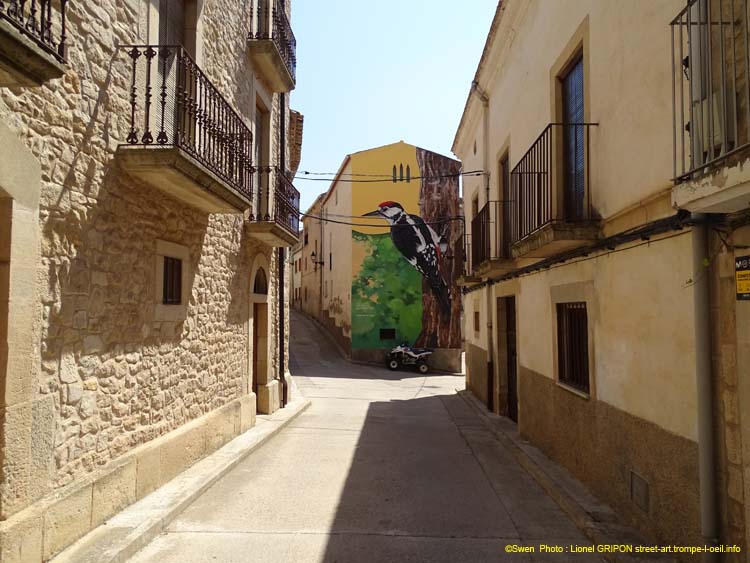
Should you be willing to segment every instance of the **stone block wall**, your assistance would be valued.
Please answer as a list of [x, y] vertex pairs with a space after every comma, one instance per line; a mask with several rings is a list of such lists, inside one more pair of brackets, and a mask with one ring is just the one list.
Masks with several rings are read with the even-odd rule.
[[[747, 488], [745, 481], [747, 461], [743, 459], [743, 441], [750, 441], [750, 436], [742, 436], [742, 395], [740, 387], [747, 382], [741, 382], [738, 360], [737, 317], [738, 303], [736, 299], [734, 251], [725, 244], [742, 246], [744, 239], [738, 238], [735, 231], [728, 237], [721, 237], [713, 232], [710, 238], [710, 251], [713, 258], [709, 271], [711, 292], [710, 301], [712, 330], [714, 418], [717, 495], [717, 503], [721, 520], [721, 543], [741, 546], [744, 553], [747, 543], [745, 492]], [[744, 561], [744, 554], [725, 554], [726, 561]], [[738, 255], [747, 251], [737, 250]]]
[[[261, 253], [269, 263], [269, 339], [279, 342], [278, 272], [276, 251], [246, 235], [242, 215], [205, 215], [122, 173], [114, 155], [118, 145], [125, 142], [129, 127], [129, 60], [120, 46], [146, 42], [144, 19], [148, 0], [97, 0], [68, 2], [69, 60], [65, 76], [37, 88], [0, 89], [0, 118], [40, 164], [38, 226], [39, 264], [27, 287], [39, 305], [30, 331], [33, 351], [31, 373], [13, 373], [9, 366], [6, 387], [16, 380], [28, 382], [23, 424], [14, 425], [11, 411], [0, 410], [7, 435], [10, 427], [28, 429], [18, 447], [0, 441], [0, 522], [46, 496], [94, 476], [131, 451], [250, 393], [248, 318], [251, 268]], [[249, 126], [254, 118], [256, 88], [261, 87], [246, 53], [252, 3], [229, 0], [203, 0], [203, 70]], [[177, 323], [155, 319], [155, 241], [169, 241], [189, 248], [191, 274], [187, 318]], [[274, 96], [272, 154], [278, 154], [279, 128], [278, 96]], [[279, 354], [276, 348], [270, 358], [272, 374], [279, 371]], [[283, 334], [288, 339], [288, 310]]]

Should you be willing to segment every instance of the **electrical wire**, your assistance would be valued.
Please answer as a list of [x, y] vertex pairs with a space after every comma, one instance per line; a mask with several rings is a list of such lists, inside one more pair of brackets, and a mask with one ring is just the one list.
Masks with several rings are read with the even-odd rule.
[[[593, 256], [584, 257], [572, 261], [568, 261], [546, 267], [542, 269], [549, 271], [562, 267], [573, 265], [591, 260], [608, 257], [609, 255], [641, 247], [642, 246], [667, 240], [685, 235], [690, 234], [689, 229], [669, 235], [641, 242], [630, 246], [624, 246], [620, 248], [616, 248], [611, 250], [601, 251]], [[521, 274], [517, 277], [525, 277], [537, 274], [538, 271], [534, 272], [529, 272]]]
[[[508, 280], [532, 275], [544, 270], [550, 270], [608, 256], [610, 254], [636, 248], [690, 233], [686, 228], [697, 224], [692, 220], [687, 218], [683, 212], [679, 212], [675, 216], [656, 221], [650, 225], [637, 227], [600, 241], [592, 247], [585, 247], [573, 250], [512, 271], [500, 277], [487, 280], [471, 287], [462, 290], [465, 295], [486, 288]], [[665, 236], [659, 236], [667, 233], [671, 230], [679, 230], [680, 232]], [[639, 237], [643, 242], [632, 245]], [[659, 237], [652, 241], [650, 237]]]
[[[334, 220], [321, 217], [300, 212], [301, 216], [319, 220], [323, 222], [338, 224], [351, 226], [368, 227], [389, 229], [392, 227], [405, 227], [412, 228], [412, 225], [394, 225], [392, 226], [388, 224], [383, 225], [377, 224], [376, 225], [370, 224], [357, 223]], [[463, 217], [458, 216], [442, 219], [437, 221], [425, 222], [428, 225], [440, 225], [454, 221], [464, 221]]]
[[[430, 176], [411, 176], [408, 181], [417, 180], [426, 180], [450, 178], [457, 178], [467, 176], [479, 176], [483, 174], [482, 172], [466, 172], [468, 173], [449, 174]], [[398, 178], [394, 181], [392, 175], [378, 179], [356, 179], [348, 178], [344, 180], [351, 183], [383, 183], [385, 182], [398, 183], [407, 182], [407, 180]], [[294, 180], [329, 182], [335, 181], [338, 177], [324, 178], [317, 178], [301, 177], [297, 175]]]
[[[359, 173], [349, 173], [327, 172], [298, 171], [296, 175], [330, 176], [335, 178], [341, 176], [351, 176], [372, 177], [392, 179], [394, 175], [390, 174], [381, 174]], [[455, 175], [483, 174], [483, 170], [471, 170], [473, 171], [460, 172]]]

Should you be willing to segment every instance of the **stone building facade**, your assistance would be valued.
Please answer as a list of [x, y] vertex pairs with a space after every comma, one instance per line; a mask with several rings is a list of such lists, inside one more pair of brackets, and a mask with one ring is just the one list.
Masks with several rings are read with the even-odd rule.
[[[290, 146], [298, 148], [302, 139], [290, 138], [288, 93], [294, 86], [295, 42], [288, 25], [290, 2], [263, 0], [241, 3], [225, 0], [75, 0], [40, 4], [41, 13], [10, 14], [8, 3], [0, 4], [0, 50], [5, 61], [0, 69], [0, 327], [0, 561], [44, 561], [122, 508], [140, 498], [254, 424], [256, 412], [273, 412], [288, 400], [288, 288], [291, 280], [284, 249], [297, 241], [298, 196], [289, 182]], [[28, 32], [32, 18], [45, 33]]]
[[742, 553], [724, 553], [722, 561], [744, 561], [750, 521], [748, 470], [750, 462], [750, 421], [742, 406], [748, 404], [750, 296], [749, 221], [750, 214], [748, 110], [747, 3], [699, 0], [656, 2], [502, 0], [499, 4], [452, 149], [467, 168], [485, 170], [481, 178], [465, 178], [464, 191], [470, 245], [463, 297], [466, 344], [467, 386], [492, 411], [516, 421], [522, 435], [572, 472], [654, 543], [693, 545], [718, 544], [741, 546]]

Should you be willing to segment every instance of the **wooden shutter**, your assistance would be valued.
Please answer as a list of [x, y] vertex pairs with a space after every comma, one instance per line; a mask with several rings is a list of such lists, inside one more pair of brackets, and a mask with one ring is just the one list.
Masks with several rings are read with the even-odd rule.
[[159, 7], [159, 41], [161, 45], [184, 45], [185, 16], [184, 0], [160, 0]]
[[577, 221], [583, 219], [585, 195], [584, 129], [583, 124], [585, 119], [584, 104], [584, 75], [583, 61], [581, 57], [562, 79], [563, 124], [564, 148], [564, 194], [566, 221]]

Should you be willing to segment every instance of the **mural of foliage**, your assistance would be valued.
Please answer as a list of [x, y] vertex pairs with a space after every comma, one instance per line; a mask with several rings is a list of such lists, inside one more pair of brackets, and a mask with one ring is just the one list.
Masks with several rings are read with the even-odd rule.
[[[352, 285], [352, 317], [357, 320], [352, 323], [352, 347], [360, 349], [389, 347], [403, 341], [413, 344], [421, 332], [423, 307], [422, 302], [422, 276], [403, 257], [394, 246], [389, 234], [368, 235], [352, 231], [354, 243], [366, 245], [367, 255], [358, 274], [354, 278]], [[396, 336], [395, 340], [380, 340], [380, 328], [396, 328]]]

